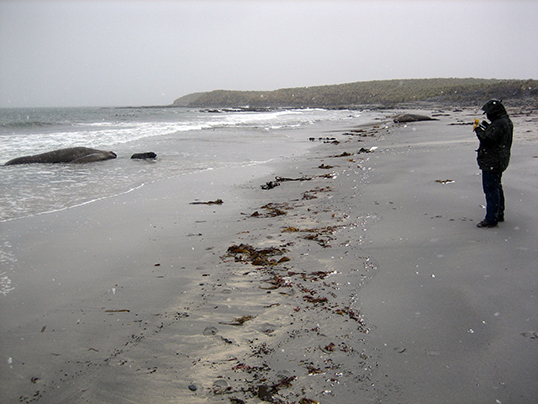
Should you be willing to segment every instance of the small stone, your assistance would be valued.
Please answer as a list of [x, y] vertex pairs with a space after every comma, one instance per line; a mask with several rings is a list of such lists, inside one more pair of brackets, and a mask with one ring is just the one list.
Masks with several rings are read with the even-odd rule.
[[228, 385], [227, 381], [222, 379], [219, 379], [214, 381], [213, 386], [219, 388], [224, 388], [228, 387]]
[[267, 385], [259, 385], [258, 388], [258, 398], [263, 401], [271, 401], [272, 403], [272, 394], [270, 393], [269, 388]]
[[263, 323], [260, 327], [260, 331], [269, 334], [273, 333], [276, 329], [276, 326], [272, 324], [268, 323]]
[[277, 372], [276, 376], [278, 379], [282, 379], [287, 378], [290, 376], [290, 372], [287, 370], [282, 370], [278, 372]]
[[188, 386], [189, 390], [194, 391], [198, 390], [197, 389], [196, 385], [192, 384], [191, 384]]
[[216, 327], [212, 326], [209, 326], [205, 328], [203, 332], [203, 335], [209, 336], [210, 335], [214, 335], [218, 333], [218, 329]]

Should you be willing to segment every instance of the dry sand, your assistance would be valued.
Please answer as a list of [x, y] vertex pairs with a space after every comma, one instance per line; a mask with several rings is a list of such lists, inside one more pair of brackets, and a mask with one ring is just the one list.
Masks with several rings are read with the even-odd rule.
[[[388, 119], [373, 125], [310, 135], [336, 137], [340, 143], [322, 143], [305, 156], [250, 170], [209, 172], [146, 186], [125, 195], [61, 212], [2, 224], [0, 235], [5, 246], [11, 246], [13, 266], [20, 275], [15, 290], [1, 299], [1, 402], [80, 403], [254, 403], [264, 401], [279, 403], [534, 403], [538, 394], [537, 214], [536, 166], [538, 162], [537, 116], [521, 110], [510, 111], [516, 128], [512, 162], [503, 179], [507, 202], [506, 221], [494, 229], [478, 229], [475, 225], [484, 215], [480, 176], [475, 160], [476, 142], [470, 124], [477, 110], [421, 111], [440, 120], [395, 125]], [[294, 179], [266, 191], [260, 188], [277, 176]], [[222, 205], [188, 203], [223, 199]]]

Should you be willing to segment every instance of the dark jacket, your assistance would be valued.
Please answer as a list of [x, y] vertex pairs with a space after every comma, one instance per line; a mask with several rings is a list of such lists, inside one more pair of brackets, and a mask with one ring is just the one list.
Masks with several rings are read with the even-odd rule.
[[481, 170], [491, 172], [501, 172], [505, 171], [509, 164], [510, 158], [510, 149], [512, 144], [513, 134], [513, 125], [509, 117], [506, 113], [502, 113], [495, 116], [487, 115], [491, 122], [488, 126], [483, 125], [477, 126], [475, 130], [477, 136], [480, 142], [478, 151], [477, 161]]

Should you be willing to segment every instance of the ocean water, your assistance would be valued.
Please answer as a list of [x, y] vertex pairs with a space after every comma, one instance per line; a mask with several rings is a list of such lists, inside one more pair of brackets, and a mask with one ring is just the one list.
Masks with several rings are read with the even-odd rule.
[[[376, 113], [352, 110], [297, 109], [256, 112], [235, 111], [213, 112], [181, 108], [63, 108], [59, 109], [0, 109], [0, 216], [0, 222], [61, 210], [131, 191], [148, 183], [205, 170], [260, 164], [272, 160], [305, 152], [312, 145], [303, 129], [318, 127], [341, 127], [358, 124], [373, 119]], [[6, 166], [2, 165], [13, 158], [41, 153], [57, 149], [82, 146], [114, 151], [118, 155], [117, 159], [85, 164], [35, 164]], [[134, 153], [154, 151], [158, 157], [153, 161], [131, 160], [130, 156]]]

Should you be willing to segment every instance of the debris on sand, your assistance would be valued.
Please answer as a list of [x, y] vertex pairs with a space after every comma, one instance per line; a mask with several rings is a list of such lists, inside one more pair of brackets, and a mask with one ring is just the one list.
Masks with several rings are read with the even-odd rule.
[[218, 200], [203, 202], [192, 202], [189, 204], [194, 205], [221, 205], [223, 204], [223, 200], [221, 199], [216, 199]]
[[261, 207], [261, 209], [265, 209], [265, 213], [261, 213], [256, 211], [249, 216], [251, 217], [264, 218], [271, 217], [275, 217], [285, 215], [287, 214], [286, 210], [290, 210], [295, 209], [287, 203], [270, 203]]
[[274, 188], [280, 185], [280, 183], [284, 182], [295, 181], [308, 181], [312, 180], [313, 177], [309, 177], [289, 178], [276, 176], [274, 181], [269, 181], [262, 185], [261, 184], [261, 188], [265, 190], [269, 190]]
[[257, 266], [273, 266], [285, 261], [289, 261], [289, 258], [284, 257], [279, 260], [276, 260], [270, 257], [277, 255], [283, 255], [287, 250], [283, 248], [272, 247], [259, 249], [247, 244], [242, 244], [238, 245], [233, 245], [227, 249], [227, 252], [226, 256], [233, 257], [236, 262], [247, 262]]
[[254, 318], [252, 315], [245, 315], [234, 319], [234, 321], [230, 322], [219, 322], [219, 324], [237, 326], [241, 326], [246, 322]]

